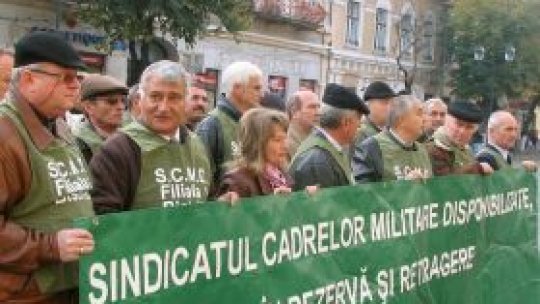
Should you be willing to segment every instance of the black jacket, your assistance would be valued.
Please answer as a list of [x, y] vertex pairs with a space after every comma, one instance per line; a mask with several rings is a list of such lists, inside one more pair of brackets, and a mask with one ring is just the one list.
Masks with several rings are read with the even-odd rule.
[[[207, 150], [211, 168], [213, 173], [213, 185], [219, 185], [220, 180], [224, 173], [222, 166], [224, 162], [224, 137], [220, 123], [217, 117], [213, 116], [208, 116], [196, 127], [196, 132], [205, 146]], [[225, 98], [223, 98], [218, 101], [217, 107], [223, 111], [235, 121], [239, 121], [241, 117], [241, 113]], [[211, 194], [215, 194], [215, 191], [211, 191]]]

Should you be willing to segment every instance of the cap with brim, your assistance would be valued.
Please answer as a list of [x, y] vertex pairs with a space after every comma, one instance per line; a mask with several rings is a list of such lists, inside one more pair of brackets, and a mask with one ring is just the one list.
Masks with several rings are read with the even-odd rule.
[[36, 63], [41, 63], [46, 62], [55, 64], [65, 68], [71, 68], [81, 70], [86, 70], [87, 68], [72, 45], [65, 41], [62, 36], [51, 32], [37, 31], [26, 35], [15, 44], [15, 59], [14, 66], [17, 67], [24, 66]]
[[124, 84], [112, 77], [107, 75], [93, 74], [87, 74], [84, 78], [81, 84], [81, 94], [82, 100], [90, 99], [98, 96], [117, 93], [122, 94], [127, 94], [128, 88]]
[[363, 102], [357, 94], [346, 88], [340, 85], [333, 83], [331, 83], [326, 86], [322, 101], [327, 104], [338, 108], [356, 110], [364, 114], [369, 114], [369, 110], [365, 103]]
[[483, 118], [481, 110], [478, 105], [470, 102], [462, 101], [455, 101], [457, 102], [450, 103], [448, 107], [448, 113], [458, 119], [464, 121], [474, 123], [481, 123]]

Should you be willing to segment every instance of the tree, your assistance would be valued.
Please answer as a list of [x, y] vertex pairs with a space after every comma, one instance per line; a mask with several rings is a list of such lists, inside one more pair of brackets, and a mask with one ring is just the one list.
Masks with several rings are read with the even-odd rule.
[[[137, 77], [144, 68], [150, 63], [149, 56], [149, 42], [158, 35], [183, 39], [188, 45], [193, 45], [197, 38], [206, 32], [206, 26], [211, 19], [216, 19], [230, 32], [234, 33], [238, 31], [247, 29], [251, 23], [252, 2], [248, 0], [128, 0], [78, 0], [78, 12], [81, 20], [97, 28], [104, 30], [108, 37], [109, 42], [120, 40], [128, 41], [130, 54], [135, 72], [132, 76]], [[140, 56], [137, 55], [136, 48], [139, 44], [141, 49]]]
[[540, 40], [538, 35], [540, 28], [537, 13], [540, 6], [537, 1], [511, 0], [456, 0], [451, 11], [449, 36], [447, 40], [454, 65], [452, 72], [452, 85], [455, 94], [461, 97], [478, 99], [483, 107], [487, 116], [497, 108], [497, 98], [503, 96], [529, 98], [539, 94], [540, 68]]
[[429, 41], [425, 38], [429, 36], [434, 38], [435, 34], [433, 20], [426, 15], [421, 15], [415, 12], [416, 4], [416, 0], [402, 0], [398, 7], [407, 8], [400, 14], [399, 19], [394, 26], [397, 38], [395, 47], [396, 53], [396, 62], [399, 70], [402, 74], [406, 93], [411, 93], [418, 69], [419, 59], [428, 49], [434, 47], [430, 44], [433, 40]]

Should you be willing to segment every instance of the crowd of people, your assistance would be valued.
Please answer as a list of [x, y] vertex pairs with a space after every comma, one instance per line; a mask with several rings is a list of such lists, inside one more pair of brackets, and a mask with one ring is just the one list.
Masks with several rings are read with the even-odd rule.
[[[322, 188], [398, 180], [420, 180], [447, 174], [487, 174], [513, 166], [511, 150], [518, 138], [519, 126], [514, 116], [506, 111], [495, 111], [488, 120], [488, 140], [476, 156], [468, 145], [482, 120], [482, 113], [474, 103], [458, 101], [447, 104], [438, 98], [424, 102], [411, 95], [397, 94], [384, 82], [372, 82], [362, 97], [338, 84], [326, 84], [322, 98], [306, 88], [293, 93], [283, 106], [264, 107], [263, 70], [250, 62], [234, 62], [223, 71], [221, 85], [225, 94], [211, 111], [205, 89], [192, 82], [189, 74], [180, 63], [165, 60], [152, 63], [142, 73], [139, 84], [129, 88], [111, 76], [81, 73], [86, 67], [75, 50], [60, 37], [44, 32], [33, 32], [18, 40], [13, 54], [6, 52], [0, 54], [0, 65], [11, 60], [13, 71], [2, 73], [4, 97], [0, 107], [0, 303], [77, 303], [77, 259], [93, 251], [95, 243], [90, 232], [70, 227], [74, 218], [155, 207], [177, 207], [215, 200], [232, 204], [241, 203], [240, 198], [264, 195], [285, 195], [292, 191], [304, 191], [314, 196]], [[536, 164], [530, 160], [520, 164], [528, 170], [535, 170]]]

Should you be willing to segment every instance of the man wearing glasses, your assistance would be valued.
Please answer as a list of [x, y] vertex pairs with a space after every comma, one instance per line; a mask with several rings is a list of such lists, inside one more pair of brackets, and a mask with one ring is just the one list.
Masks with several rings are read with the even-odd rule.
[[78, 303], [76, 263], [80, 256], [91, 252], [94, 247], [93, 237], [87, 230], [70, 228], [73, 218], [93, 216], [93, 209], [89, 193], [91, 182], [85, 162], [65, 124], [61, 118], [74, 104], [79, 97], [81, 85], [77, 70], [84, 69], [84, 65], [74, 49], [59, 36], [46, 32], [34, 32], [23, 37], [15, 46], [15, 69], [7, 96], [0, 105], [0, 202], [0, 303]]
[[77, 139], [77, 143], [88, 164], [92, 156], [101, 146], [106, 139], [115, 132], [122, 124], [126, 95], [128, 90], [126, 86], [117, 80], [110, 76], [97, 74], [87, 74], [82, 83], [82, 92], [81, 96], [84, 113], [87, 119], [75, 132]]

